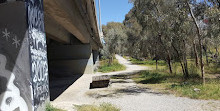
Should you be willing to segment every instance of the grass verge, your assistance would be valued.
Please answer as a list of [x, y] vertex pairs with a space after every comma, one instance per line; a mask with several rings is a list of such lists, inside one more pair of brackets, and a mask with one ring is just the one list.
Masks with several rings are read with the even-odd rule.
[[153, 89], [160, 87], [161, 90], [160, 91], [168, 92], [178, 95], [176, 96], [180, 96], [189, 97], [195, 99], [207, 99], [220, 100], [220, 80], [218, 79], [206, 79], [206, 83], [204, 86], [202, 83], [202, 78], [201, 78], [197, 75], [191, 75], [190, 79], [183, 81], [182, 75], [181, 74], [171, 75], [165, 72], [157, 71], [144, 71], [133, 76], [132, 78], [136, 83], [144, 85]]
[[[129, 59], [133, 65], [134, 64], [141, 65], [149, 67], [151, 69], [156, 70], [156, 60], [140, 60], [132, 58], [129, 58]], [[168, 66], [166, 66], [166, 62], [162, 60], [158, 60], [158, 69], [164, 69]]]
[[[132, 58], [130, 58], [131, 63], [135, 64], [144, 65], [156, 65], [156, 60], [140, 60]], [[163, 66], [166, 65], [166, 62], [161, 60], [158, 60], [158, 64], [159, 66]]]
[[127, 68], [123, 65], [118, 63], [119, 62], [115, 59], [114, 59], [112, 64], [109, 65], [108, 62], [108, 60], [102, 60], [100, 61], [100, 65], [98, 71], [98, 72], [109, 73], [107, 72], [121, 71], [126, 69]]
[[65, 110], [64, 110], [56, 108], [50, 104], [48, 103], [46, 106], [46, 111], [67, 111]]
[[120, 111], [120, 109], [111, 104], [107, 103], [102, 103], [102, 104], [98, 106], [96, 105], [80, 105], [82, 106], [75, 105], [76, 110], [79, 111]]

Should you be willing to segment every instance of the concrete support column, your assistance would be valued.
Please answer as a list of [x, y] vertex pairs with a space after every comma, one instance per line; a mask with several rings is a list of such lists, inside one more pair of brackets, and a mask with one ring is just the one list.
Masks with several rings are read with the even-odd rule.
[[4, 3], [0, 4], [0, 111], [45, 111], [45, 103], [49, 100], [48, 71], [47, 57], [46, 44], [46, 40], [44, 28], [44, 18], [43, 5], [42, 0], [28, 0], [25, 2], [12, 2]]
[[99, 51], [95, 50], [92, 51], [93, 55], [93, 60], [94, 66], [94, 70], [98, 70], [97, 69], [99, 65]]

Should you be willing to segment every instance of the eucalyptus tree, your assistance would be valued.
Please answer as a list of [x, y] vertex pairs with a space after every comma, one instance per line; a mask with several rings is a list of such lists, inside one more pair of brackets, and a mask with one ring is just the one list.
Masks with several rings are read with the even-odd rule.
[[113, 58], [116, 53], [119, 54], [123, 54], [125, 50], [126, 52], [126, 46], [125, 48], [127, 41], [127, 39], [126, 30], [123, 24], [121, 23], [113, 22], [108, 23], [106, 26], [103, 26], [104, 40], [105, 38], [106, 44], [104, 45], [103, 52], [104, 56], [106, 56], [109, 60], [109, 64], [111, 64], [113, 60]]
[[218, 48], [220, 45], [220, 9], [218, 9], [218, 6], [214, 6], [210, 8], [206, 11], [207, 21], [208, 21], [207, 25], [208, 23], [208, 28], [207, 35], [209, 39], [210, 37], [211, 43], [214, 47], [216, 51], [216, 54], [214, 55], [219, 56], [219, 53]]
[[[166, 60], [167, 63], [171, 74], [172, 72], [172, 60], [176, 60], [179, 61], [182, 67], [183, 73], [185, 78], [188, 78], [189, 76], [188, 72], [187, 53], [188, 44], [191, 38], [193, 38], [193, 27], [191, 22], [189, 19], [189, 12], [187, 9], [186, 1], [184, 0], [171, 0], [167, 1], [161, 0], [131, 0], [134, 5], [134, 6], [130, 13], [132, 12], [129, 17], [131, 19], [126, 19], [124, 23], [126, 23], [130, 20], [134, 18], [135, 18], [137, 22], [141, 25], [142, 29], [142, 30], [139, 35], [140, 39], [143, 43], [140, 43], [140, 47], [145, 47], [143, 48], [139, 48], [142, 50], [139, 52], [146, 52], [146, 48], [148, 53], [150, 53], [150, 56], [155, 56], [152, 58], [158, 58]], [[147, 54], [143, 54], [144, 56]]]

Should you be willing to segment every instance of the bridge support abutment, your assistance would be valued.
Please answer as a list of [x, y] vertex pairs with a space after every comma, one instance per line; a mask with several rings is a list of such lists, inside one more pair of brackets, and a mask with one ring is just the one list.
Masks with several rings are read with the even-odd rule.
[[92, 50], [90, 44], [80, 44], [76, 45], [59, 45], [49, 46], [48, 51], [49, 64], [50, 82], [50, 90], [51, 100], [54, 100], [73, 83], [84, 74], [93, 74], [94, 68], [93, 59], [93, 55]]
[[22, 111], [44, 111], [46, 103], [49, 99], [48, 69], [46, 45], [46, 38], [44, 28], [44, 18], [43, 5], [42, 0], [29, 0], [25, 2], [9, 2], [0, 4], [0, 111], [13, 111], [17, 110]]

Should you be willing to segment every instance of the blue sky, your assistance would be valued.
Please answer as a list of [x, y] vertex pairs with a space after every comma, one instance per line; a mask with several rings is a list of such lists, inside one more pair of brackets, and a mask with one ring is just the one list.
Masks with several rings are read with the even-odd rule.
[[[125, 16], [130, 10], [133, 6], [133, 4], [129, 3], [128, 4], [128, 0], [100, 0], [101, 2], [101, 16], [102, 24], [106, 25], [109, 22], [113, 22], [111, 21], [118, 22], [123, 22], [123, 21], [125, 18]], [[98, 6], [98, 0], [94, 0], [96, 1], [97, 11], [97, 17], [99, 17]], [[197, 2], [200, 2], [205, 0], [197, 0]]]
[[[133, 6], [131, 3], [128, 3], [128, 0], [100, 0], [101, 2], [101, 16], [102, 24], [106, 25], [108, 21], [109, 22], [113, 22], [111, 21], [118, 22], [123, 22], [123, 21], [125, 18], [125, 16], [130, 10]], [[96, 0], [97, 12], [98, 10], [98, 0]], [[97, 14], [99, 17], [98, 11]]]

